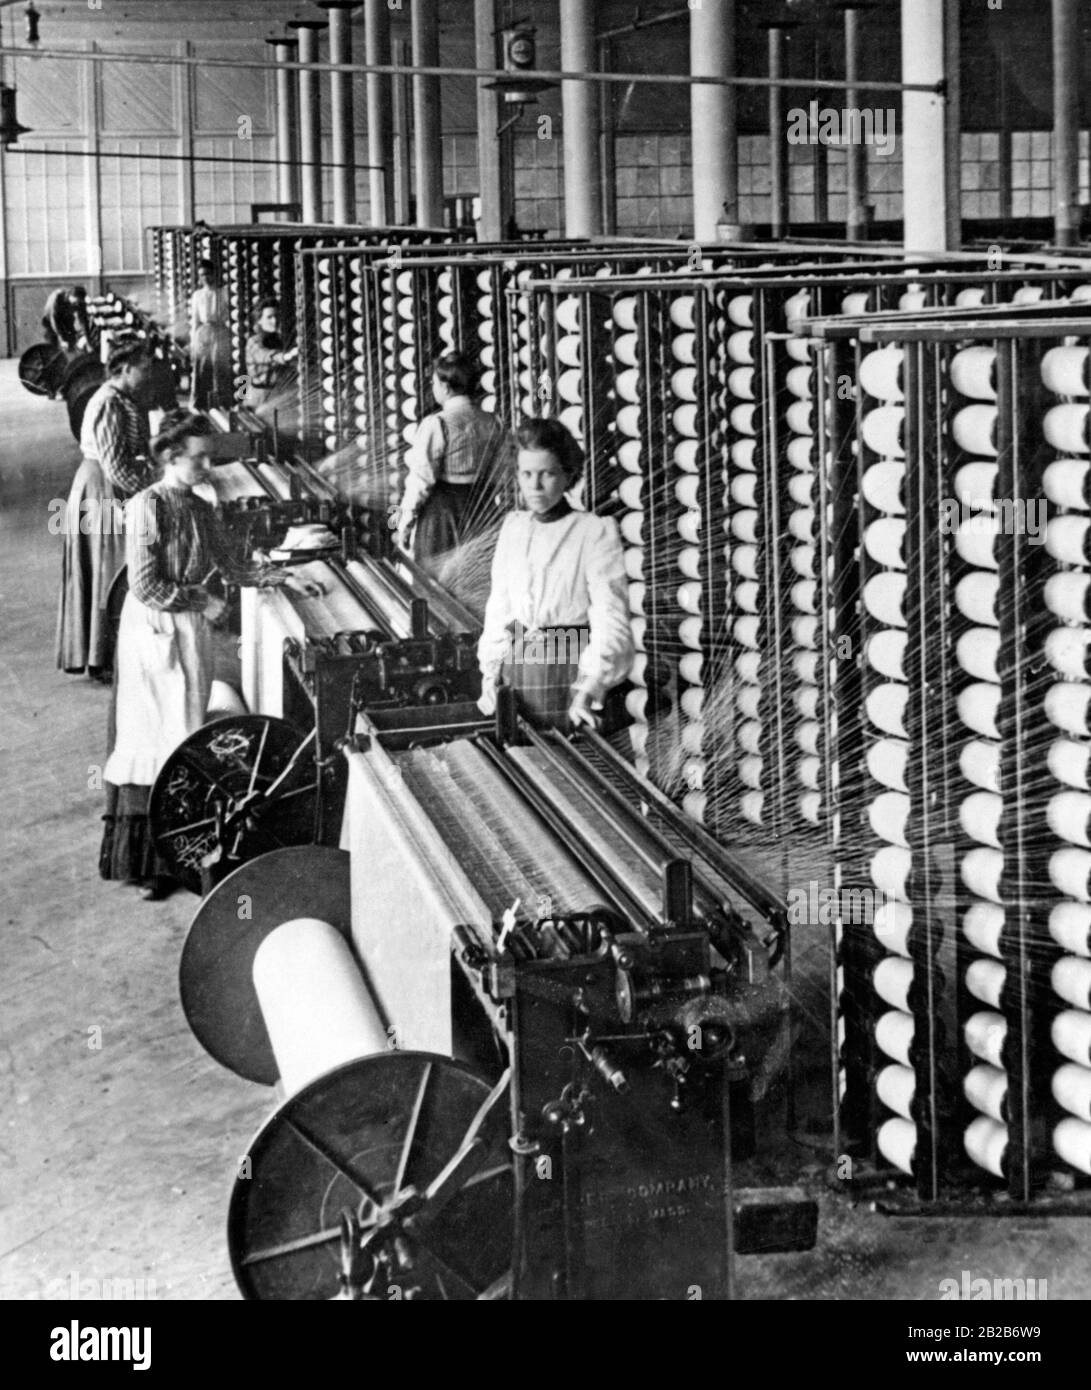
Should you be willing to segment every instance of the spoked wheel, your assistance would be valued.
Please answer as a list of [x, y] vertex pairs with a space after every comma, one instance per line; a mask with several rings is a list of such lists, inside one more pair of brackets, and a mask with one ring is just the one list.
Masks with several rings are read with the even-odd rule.
[[319, 790], [314, 754], [314, 731], [305, 736], [282, 719], [246, 714], [214, 721], [189, 736], [173, 751], [157, 777], [149, 802], [149, 819], [156, 849], [171, 875], [194, 893], [202, 893], [202, 868], [217, 878], [216, 867], [234, 866], [276, 849], [313, 842]]
[[258, 1132], [233, 1191], [228, 1220], [228, 1242], [235, 1278], [245, 1298], [259, 1300], [323, 1300], [341, 1296], [368, 1299], [475, 1300], [505, 1298], [512, 1256], [513, 1190], [506, 1077], [494, 1088], [468, 1066], [436, 1054], [394, 1051], [346, 1063], [292, 1096]]

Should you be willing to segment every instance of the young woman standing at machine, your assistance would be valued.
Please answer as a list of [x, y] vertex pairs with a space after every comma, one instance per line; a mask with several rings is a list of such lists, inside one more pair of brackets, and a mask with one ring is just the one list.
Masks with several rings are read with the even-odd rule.
[[80, 444], [83, 460], [74, 478], [67, 503], [57, 637], [57, 667], [71, 673], [108, 673], [112, 664], [112, 648], [105, 609], [110, 586], [123, 561], [121, 503], [152, 483], [156, 472], [148, 457], [149, 423], [147, 409], [141, 398], [151, 367], [146, 341], [138, 338], [115, 343], [107, 362], [107, 379], [88, 401], [82, 424]]
[[178, 411], [166, 420], [152, 448], [163, 477], [133, 498], [126, 513], [126, 549], [130, 586], [122, 613], [118, 642], [116, 740], [103, 772], [107, 788], [107, 823], [100, 859], [101, 876], [147, 883], [145, 897], [161, 897], [166, 886], [156, 881], [153, 849], [147, 833], [147, 799], [161, 766], [180, 741], [200, 727], [205, 720], [213, 678], [213, 625], [224, 613], [225, 599], [208, 585], [216, 575], [232, 583], [262, 587], [288, 586], [311, 595], [316, 588], [268, 565], [237, 562], [215, 509], [192, 490], [209, 477], [208, 436], [214, 431], [205, 417]]
[[221, 285], [211, 261], [201, 260], [199, 270], [199, 285], [190, 298], [190, 343], [192, 378], [191, 406], [198, 410], [229, 407], [231, 403], [231, 345], [227, 293]]
[[596, 709], [626, 679], [634, 657], [627, 582], [618, 527], [612, 519], [573, 509], [564, 495], [577, 484], [583, 469], [583, 455], [573, 436], [556, 419], [526, 419], [518, 431], [517, 479], [525, 509], [509, 513], [501, 528], [493, 561], [491, 587], [478, 652], [483, 682], [480, 707], [486, 714], [494, 712], [498, 684], [514, 687], [524, 710], [539, 722], [595, 725]]
[[433, 367], [433, 393], [439, 409], [422, 420], [406, 459], [408, 476], [398, 516], [397, 543], [422, 563], [455, 549], [464, 538], [475, 500], [487, 500], [487, 490], [482, 487], [493, 475], [510, 442], [497, 417], [486, 412], [472, 400], [476, 374], [470, 358], [452, 351], [437, 358]]

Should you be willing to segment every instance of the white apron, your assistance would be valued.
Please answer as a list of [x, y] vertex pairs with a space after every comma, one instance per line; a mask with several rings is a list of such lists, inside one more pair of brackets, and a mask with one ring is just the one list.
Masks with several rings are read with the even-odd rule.
[[183, 739], [203, 725], [213, 677], [213, 630], [200, 612], [166, 612], [147, 607], [128, 594], [122, 612], [118, 641], [116, 742], [104, 769], [104, 779], [116, 786], [131, 784], [151, 786], [165, 761]]

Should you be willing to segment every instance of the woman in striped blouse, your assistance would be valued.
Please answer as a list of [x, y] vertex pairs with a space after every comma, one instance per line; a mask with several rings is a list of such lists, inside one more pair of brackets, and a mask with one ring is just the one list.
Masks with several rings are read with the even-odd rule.
[[64, 543], [57, 634], [57, 666], [66, 672], [108, 676], [113, 661], [105, 608], [111, 583], [123, 563], [122, 503], [152, 482], [156, 474], [150, 459], [148, 414], [140, 398], [151, 368], [145, 340], [129, 340], [114, 345], [107, 362], [108, 378], [91, 398], [84, 413], [80, 446], [84, 458], [71, 485], [64, 521]]
[[183, 411], [168, 416], [152, 448], [163, 477], [130, 500], [125, 517], [129, 591], [122, 612], [118, 640], [116, 740], [103, 772], [107, 788], [107, 826], [99, 864], [102, 876], [146, 883], [145, 897], [162, 897], [166, 885], [158, 881], [146, 821], [148, 794], [161, 767], [176, 746], [204, 723], [213, 679], [213, 625], [223, 614], [226, 600], [209, 585], [216, 574], [231, 583], [263, 587], [288, 586], [311, 595], [316, 587], [269, 565], [242, 563], [235, 557], [216, 510], [192, 490], [209, 477], [208, 437], [213, 430], [206, 418]]

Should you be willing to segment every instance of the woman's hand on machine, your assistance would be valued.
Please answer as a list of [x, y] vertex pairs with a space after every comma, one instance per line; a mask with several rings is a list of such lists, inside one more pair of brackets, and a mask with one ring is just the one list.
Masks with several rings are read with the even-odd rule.
[[320, 581], [299, 575], [285, 574], [282, 586], [304, 597], [313, 598], [322, 597], [326, 592], [325, 587]]
[[578, 690], [574, 694], [567, 712], [568, 721], [574, 728], [585, 727], [596, 731], [599, 726], [599, 720], [591, 705], [591, 697], [587, 692]]
[[202, 612], [208, 622], [214, 624], [222, 617], [228, 607], [226, 601], [222, 596], [206, 590], [207, 600]]

